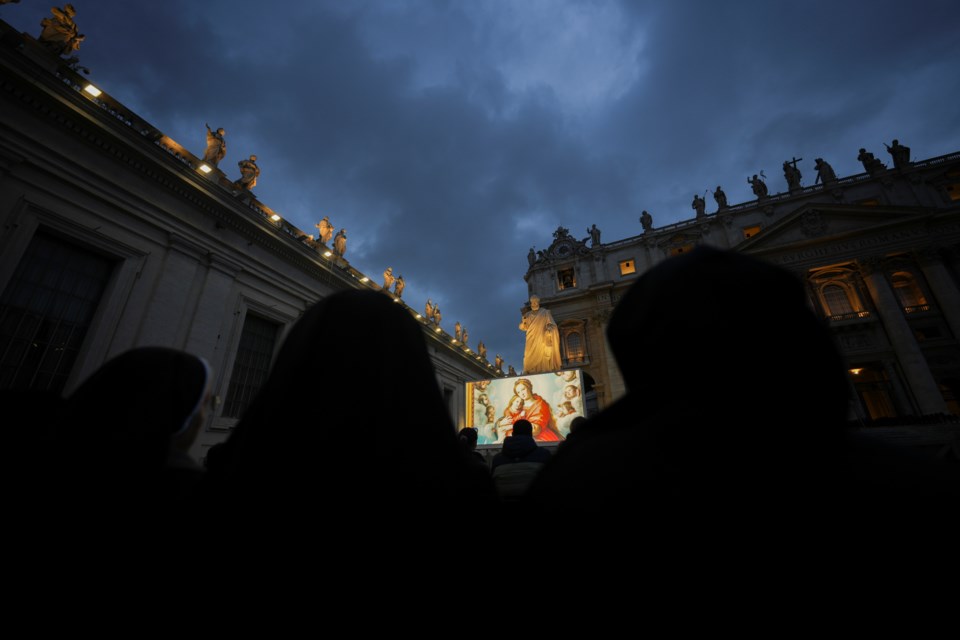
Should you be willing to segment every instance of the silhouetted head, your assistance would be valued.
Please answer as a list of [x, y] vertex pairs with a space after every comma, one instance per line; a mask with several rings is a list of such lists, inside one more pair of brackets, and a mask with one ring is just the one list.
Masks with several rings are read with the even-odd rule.
[[523, 435], [532, 437], [533, 433], [532, 423], [525, 419], [519, 419], [513, 423], [513, 435]]
[[608, 323], [607, 336], [627, 387], [647, 410], [673, 407], [742, 419], [773, 415], [793, 423], [846, 419], [847, 383], [841, 359], [825, 324], [811, 312], [801, 280], [787, 270], [740, 253], [699, 246], [689, 253], [669, 258], [643, 274], [621, 300]]

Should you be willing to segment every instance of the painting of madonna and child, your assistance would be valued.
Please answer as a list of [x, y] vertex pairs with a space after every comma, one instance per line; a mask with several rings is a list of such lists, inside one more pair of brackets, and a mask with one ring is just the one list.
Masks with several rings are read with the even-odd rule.
[[582, 370], [570, 370], [472, 382], [466, 384], [467, 416], [467, 426], [478, 429], [478, 445], [502, 444], [505, 438], [510, 435], [515, 421], [524, 417], [532, 423], [535, 440], [542, 442], [557, 442], [565, 439], [569, 432], [569, 424], [576, 416], [585, 416]]

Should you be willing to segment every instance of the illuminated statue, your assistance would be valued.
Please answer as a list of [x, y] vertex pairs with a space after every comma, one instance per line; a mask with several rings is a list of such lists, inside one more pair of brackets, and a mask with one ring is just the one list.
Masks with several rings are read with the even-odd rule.
[[209, 124], [206, 124], [206, 137], [207, 145], [203, 160], [204, 162], [216, 167], [225, 156], [226, 152], [225, 131], [223, 128], [219, 128], [215, 131], [212, 130]]
[[512, 376], [516, 376], [517, 374], [512, 364], [508, 366], [508, 371], [507, 375]]
[[468, 333], [466, 327], [463, 327], [462, 332], [462, 342], [466, 345], [468, 345]]
[[393, 286], [395, 282], [395, 277], [393, 276], [392, 267], [388, 267], [383, 273], [384, 282], [382, 286], [384, 290], [389, 292]]
[[42, 31], [38, 38], [39, 42], [58, 55], [66, 56], [78, 49], [85, 36], [79, 33], [78, 28], [72, 18], [77, 14], [72, 4], [67, 4], [61, 9], [56, 7], [50, 8], [55, 18], [45, 18], [41, 20]]
[[341, 228], [334, 239], [334, 252], [341, 257], [344, 256], [346, 247], [346, 240], [347, 240], [344, 228]]
[[556, 323], [550, 311], [540, 307], [540, 301], [538, 296], [534, 295], [529, 300], [530, 310], [523, 315], [519, 328], [526, 332], [526, 341], [524, 355], [523, 374], [552, 372], [561, 368], [561, 361], [559, 349], [559, 334]]
[[402, 297], [402, 294], [405, 287], [405, 282], [402, 275], [398, 275], [396, 279], [395, 284], [394, 293], [398, 298]]
[[462, 340], [462, 327], [459, 321], [458, 320], [455, 324], [455, 338], [458, 342]]
[[434, 315], [434, 307], [432, 301], [428, 298], [425, 305], [425, 310], [424, 314], [429, 321], [432, 322]]
[[247, 159], [237, 162], [241, 172], [241, 178], [234, 182], [235, 185], [242, 189], [249, 190], [256, 186], [257, 180], [260, 175], [260, 170], [256, 163], [257, 155], [252, 155]]
[[479, 355], [482, 359], [486, 360], [487, 353], [487, 349], [484, 343], [481, 340], [478, 344], [477, 349]]
[[502, 373], [503, 358], [498, 353], [495, 357], [495, 368], [497, 371]]
[[433, 321], [436, 326], [439, 327], [441, 323], [442, 316], [438, 306], [439, 305], [435, 303], [433, 307]]
[[327, 244], [333, 236], [334, 226], [329, 222], [328, 216], [324, 216], [322, 220], [315, 226], [318, 230], [319, 234], [319, 239], [323, 244]]

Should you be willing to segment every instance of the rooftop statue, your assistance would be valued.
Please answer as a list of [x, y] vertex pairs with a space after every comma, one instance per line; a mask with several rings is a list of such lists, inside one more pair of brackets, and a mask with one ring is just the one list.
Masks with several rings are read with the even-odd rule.
[[79, 33], [78, 28], [73, 19], [76, 14], [73, 4], [65, 4], [62, 9], [56, 7], [50, 8], [55, 18], [45, 18], [41, 20], [42, 30], [38, 38], [39, 42], [52, 51], [61, 56], [67, 56], [79, 49], [81, 42], [85, 39], [85, 35]]
[[645, 232], [651, 230], [653, 226], [652, 216], [645, 210], [641, 212], [640, 221]]
[[344, 228], [341, 228], [334, 239], [334, 252], [338, 255], [342, 257], [345, 253], [346, 245], [346, 240], [347, 240]]
[[907, 167], [911, 164], [910, 159], [910, 148], [899, 143], [897, 139], [893, 139], [891, 146], [884, 143], [887, 150], [890, 154], [893, 161], [894, 167], [898, 169]]
[[204, 162], [216, 167], [225, 156], [226, 152], [225, 131], [222, 127], [213, 131], [208, 123], [206, 126], [206, 148], [203, 160]]
[[703, 217], [705, 214], [705, 199], [699, 195], [695, 194], [691, 206], [696, 212], [696, 217], [699, 218]]
[[818, 173], [815, 183], [820, 182], [825, 185], [831, 182], [836, 182], [837, 178], [835, 173], [830, 164], [825, 161], [821, 158], [815, 158], [815, 166]]
[[871, 175], [873, 175], [880, 171], [886, 170], [887, 168], [880, 160], [875, 157], [873, 153], [866, 151], [865, 148], [860, 148], [857, 158], [862, 164], [865, 171]]
[[759, 200], [768, 196], [768, 190], [766, 185], [762, 178], [758, 178], [757, 174], [754, 174], [752, 178], [748, 177], [746, 181], [750, 184], [754, 194]]
[[241, 173], [241, 178], [237, 180], [234, 184], [241, 189], [250, 190], [256, 186], [257, 180], [260, 175], [260, 169], [256, 163], [257, 155], [250, 155], [249, 159], [242, 160], [238, 162]]
[[405, 287], [405, 282], [402, 275], [398, 275], [395, 281], [394, 290], [395, 295], [401, 299], [403, 291]]
[[314, 226], [318, 229], [320, 243], [327, 244], [333, 236], [334, 227], [329, 220], [328, 216], [324, 216], [322, 220]]
[[784, 161], [783, 168], [784, 176], [787, 182], [788, 190], [792, 192], [801, 189], [801, 173], [797, 166], [797, 162], [802, 161], [802, 159], [793, 158], [791, 161]]
[[718, 186], [713, 194], [713, 196], [718, 205], [718, 211], [727, 208], [727, 198], [725, 193], [718, 184]]
[[587, 233], [589, 234], [591, 242], [591, 246], [597, 246], [601, 244], [600, 237], [601, 239], [601, 230], [593, 223], [592, 227], [587, 229]]
[[382, 287], [384, 290], [389, 292], [394, 285], [395, 281], [395, 278], [392, 271], [392, 267], [388, 267], [383, 273], [384, 282]]

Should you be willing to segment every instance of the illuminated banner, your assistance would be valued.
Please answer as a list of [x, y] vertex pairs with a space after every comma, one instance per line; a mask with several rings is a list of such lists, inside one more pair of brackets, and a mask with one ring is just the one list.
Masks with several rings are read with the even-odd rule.
[[581, 369], [478, 381], [466, 384], [467, 426], [478, 428], [478, 444], [498, 444], [511, 434], [513, 422], [521, 418], [529, 420], [533, 426], [535, 440], [542, 442], [553, 442], [563, 440], [569, 432], [569, 424], [576, 416], [585, 416], [583, 397], [583, 377]]

